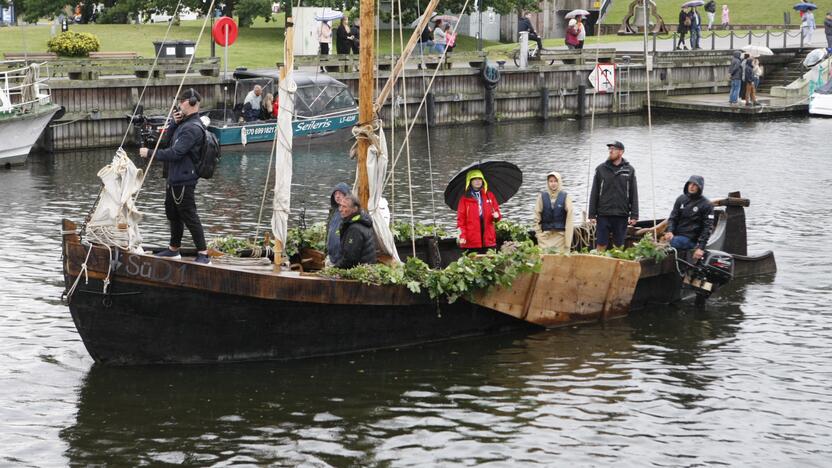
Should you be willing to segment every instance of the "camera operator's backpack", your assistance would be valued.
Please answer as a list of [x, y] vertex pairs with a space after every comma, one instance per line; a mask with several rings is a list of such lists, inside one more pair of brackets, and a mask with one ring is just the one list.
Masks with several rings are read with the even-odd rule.
[[200, 159], [193, 162], [197, 173], [200, 178], [209, 179], [212, 177], [221, 157], [220, 145], [216, 136], [206, 128], [202, 126], [204, 134], [204, 139], [202, 147], [200, 151]]

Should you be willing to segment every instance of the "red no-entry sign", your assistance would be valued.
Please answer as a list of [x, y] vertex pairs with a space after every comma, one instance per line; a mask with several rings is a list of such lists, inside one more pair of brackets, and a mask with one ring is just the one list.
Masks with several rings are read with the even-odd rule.
[[212, 31], [213, 38], [216, 44], [225, 47], [234, 43], [238, 34], [238, 26], [231, 17], [221, 17], [216, 21]]

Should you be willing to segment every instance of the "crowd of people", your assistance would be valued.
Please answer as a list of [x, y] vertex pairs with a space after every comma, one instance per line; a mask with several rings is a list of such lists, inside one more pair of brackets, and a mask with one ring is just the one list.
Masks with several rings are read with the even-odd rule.
[[746, 106], [753, 106], [758, 104], [756, 93], [759, 87], [761, 79], [764, 73], [764, 68], [757, 57], [752, 56], [751, 54], [735, 51], [732, 58], [732, 61], [729, 67], [730, 81], [729, 104], [733, 106], [740, 104], [740, 99], [744, 100]]
[[[595, 248], [600, 251], [625, 245], [628, 227], [635, 225], [639, 215], [638, 187], [635, 169], [624, 157], [625, 147], [619, 140], [608, 143], [608, 158], [596, 167], [590, 194], [588, 218], [590, 223], [595, 226]], [[338, 183], [330, 193], [330, 212], [327, 221], [327, 265], [345, 268], [376, 261], [375, 242], [372, 221], [346, 183]], [[496, 223], [504, 218], [499, 204], [483, 172], [477, 168], [466, 172], [464, 191], [457, 208], [457, 243], [464, 253], [482, 254], [497, 247]], [[695, 261], [701, 258], [713, 227], [714, 218], [712, 204], [704, 195], [704, 178], [695, 174], [685, 183], [682, 194], [675, 201], [664, 230], [663, 240], [684, 254], [690, 254]], [[539, 246], [550, 251], [567, 253], [572, 250], [575, 227], [573, 198], [564, 188], [561, 174], [553, 171], [546, 174], [546, 186], [535, 199], [534, 216], [534, 233]]]
[[[689, 37], [690, 50], [702, 49], [700, 45], [702, 28], [702, 19], [696, 7], [690, 7], [688, 8], [681, 8], [678, 17], [677, 33], [679, 34], [679, 42], [675, 49], [684, 50], [688, 50], [686, 42], [686, 36]], [[710, 0], [704, 4], [704, 9], [707, 15], [708, 19], [707, 29], [710, 31], [714, 29], [714, 25], [716, 14], [716, 0]], [[730, 12], [728, 4], [722, 5], [721, 25], [722, 29], [728, 29], [730, 26]]]

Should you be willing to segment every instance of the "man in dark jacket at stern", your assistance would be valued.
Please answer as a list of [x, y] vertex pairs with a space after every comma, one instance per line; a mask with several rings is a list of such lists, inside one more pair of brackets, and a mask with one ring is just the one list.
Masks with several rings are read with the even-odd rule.
[[703, 195], [704, 185], [704, 177], [693, 174], [686, 183], [682, 194], [676, 200], [668, 220], [667, 229], [664, 237], [664, 241], [670, 241], [671, 246], [679, 250], [694, 250], [692, 257], [697, 261], [704, 255], [704, 251], [714, 225], [714, 215], [712, 203]]
[[339, 209], [342, 220], [340, 228], [341, 250], [341, 258], [334, 266], [338, 268], [347, 269], [360, 264], [371, 264], [376, 263], [376, 244], [372, 221], [366, 213], [362, 212], [360, 200], [353, 194], [348, 194], [342, 198]]
[[620, 141], [613, 141], [607, 145], [609, 152], [608, 160], [596, 167], [591, 191], [588, 217], [596, 223], [596, 248], [602, 251], [606, 249], [611, 233], [614, 246], [623, 246], [626, 236], [627, 226], [635, 224], [639, 215], [637, 182], [634, 168], [623, 158], [624, 146]]

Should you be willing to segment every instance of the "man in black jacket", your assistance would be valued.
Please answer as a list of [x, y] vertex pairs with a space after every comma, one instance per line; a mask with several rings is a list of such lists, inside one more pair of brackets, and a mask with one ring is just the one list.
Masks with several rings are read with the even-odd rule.
[[174, 122], [166, 129], [166, 133], [172, 132], [171, 143], [168, 148], [155, 151], [140, 147], [139, 154], [143, 158], [150, 156], [166, 164], [167, 182], [165, 202], [165, 211], [171, 230], [169, 248], [157, 254], [158, 256], [178, 259], [182, 257], [179, 252], [185, 225], [189, 229], [197, 249], [196, 263], [210, 264], [203, 228], [196, 210], [195, 199], [195, 188], [199, 178], [194, 164], [201, 156], [201, 150], [205, 141], [204, 128], [199, 115], [199, 104], [201, 97], [195, 89], [189, 88], [178, 96], [180, 110], [174, 113]]
[[608, 160], [596, 167], [591, 190], [588, 216], [596, 225], [596, 248], [601, 251], [605, 250], [611, 233], [614, 246], [623, 246], [626, 236], [627, 226], [635, 224], [638, 218], [638, 191], [635, 170], [623, 156], [625, 146], [619, 141], [613, 141], [607, 145], [609, 152]]
[[530, 17], [532, 16], [527, 11], [524, 15], [519, 18], [518, 25], [518, 33], [523, 32], [528, 32], [528, 39], [536, 41], [538, 45], [538, 50], [544, 50], [542, 39], [538, 35], [535, 30], [531, 22]]
[[716, 4], [715, 0], [710, 0], [704, 5], [704, 9], [708, 16], [708, 31], [712, 30], [715, 17], [716, 8]]
[[667, 229], [663, 239], [670, 242], [671, 246], [679, 250], [693, 250], [693, 260], [699, 260], [704, 254], [704, 250], [708, 241], [713, 228], [714, 218], [713, 206], [709, 200], [703, 196], [704, 180], [702, 176], [692, 175], [686, 183], [682, 194], [676, 200], [668, 220]]
[[371, 264], [376, 263], [376, 244], [372, 221], [366, 213], [362, 212], [360, 200], [353, 194], [348, 194], [342, 198], [339, 209], [339, 213], [342, 217], [342, 223], [340, 228], [341, 252], [342, 257], [335, 265], [335, 267], [345, 269], [351, 268], [359, 264]]

